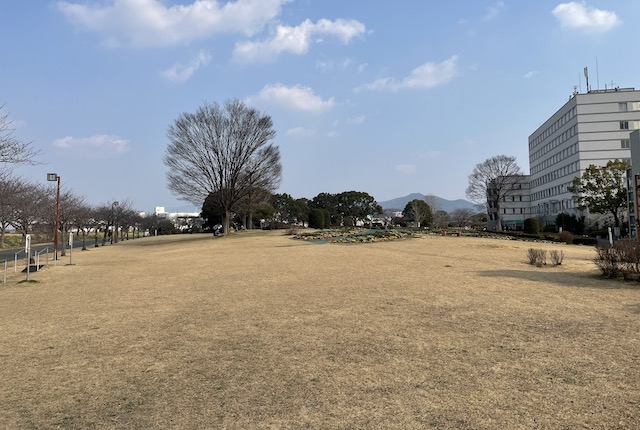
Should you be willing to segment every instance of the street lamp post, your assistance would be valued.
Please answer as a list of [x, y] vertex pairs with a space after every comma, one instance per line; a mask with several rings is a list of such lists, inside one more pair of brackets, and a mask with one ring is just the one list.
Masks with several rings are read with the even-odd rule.
[[47, 173], [47, 181], [57, 181], [57, 189], [56, 206], [55, 215], [54, 238], [54, 260], [58, 260], [58, 239], [59, 217], [60, 190], [61, 177], [55, 173]]
[[115, 240], [116, 244], [118, 242], [117, 233], [117, 225], [116, 221], [117, 213], [117, 207], [119, 203], [118, 201], [114, 201], [112, 204], [112, 215], [113, 229], [111, 237], [111, 244], [115, 243], [114, 242], [114, 237], [115, 235]]

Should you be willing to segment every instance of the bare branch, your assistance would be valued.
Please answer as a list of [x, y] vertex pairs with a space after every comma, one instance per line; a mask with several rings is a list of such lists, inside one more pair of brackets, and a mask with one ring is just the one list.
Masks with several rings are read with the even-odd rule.
[[[4, 114], [0, 113], [0, 163], [11, 164], [20, 164], [35, 165], [40, 163], [34, 160], [37, 156], [42, 155], [40, 151], [33, 148], [31, 142], [26, 143], [21, 141], [14, 136], [15, 129], [11, 127], [12, 122], [8, 117], [8, 113]], [[1, 112], [5, 105], [0, 105]]]
[[237, 100], [229, 100], [222, 109], [218, 104], [204, 104], [194, 113], [182, 113], [168, 129], [167, 135], [170, 141], [165, 154], [164, 163], [168, 168], [167, 177], [169, 189], [180, 198], [200, 206], [212, 194], [225, 215], [225, 233], [228, 232], [230, 214], [239, 201], [245, 198], [257, 189], [270, 192], [276, 189], [280, 181], [282, 168], [280, 162], [280, 154], [277, 147], [269, 143], [275, 136], [271, 118]]

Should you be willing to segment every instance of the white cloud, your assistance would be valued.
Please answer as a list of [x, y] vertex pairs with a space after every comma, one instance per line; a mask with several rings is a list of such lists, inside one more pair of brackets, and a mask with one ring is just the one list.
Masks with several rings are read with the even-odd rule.
[[552, 13], [559, 22], [563, 28], [574, 29], [582, 29], [595, 32], [605, 32], [610, 30], [622, 22], [618, 17], [615, 12], [602, 10], [587, 6], [585, 2], [570, 2], [560, 4], [553, 9]]
[[498, 1], [495, 6], [489, 7], [487, 13], [483, 16], [482, 20], [487, 21], [492, 20], [499, 16], [501, 12], [505, 9], [505, 6], [503, 1]]
[[205, 51], [200, 51], [194, 59], [190, 63], [185, 65], [178, 63], [175, 64], [170, 68], [162, 72], [162, 76], [169, 81], [176, 83], [182, 83], [188, 80], [199, 68], [208, 64], [211, 59], [211, 55]]
[[194, 40], [205, 38], [217, 33], [241, 33], [250, 36], [263, 29], [266, 24], [280, 15], [282, 6], [293, 0], [238, 0], [221, 4], [215, 0], [197, 0], [188, 5], [180, 5], [166, 6], [162, 0], [111, 0], [108, 5], [93, 5], [73, 3], [66, 1], [57, 1], [57, 9], [72, 22], [89, 31], [103, 35], [107, 44], [111, 46], [118, 46], [122, 44], [130, 44], [134, 46], [170, 46], [189, 43]]
[[77, 155], [88, 158], [105, 158], [121, 154], [129, 150], [129, 141], [114, 135], [95, 135], [90, 137], [78, 138], [69, 136], [57, 139], [53, 142], [53, 146], [62, 150], [69, 151]]
[[316, 134], [316, 130], [310, 129], [303, 127], [296, 127], [291, 129], [287, 130], [285, 134], [288, 136], [296, 138], [301, 138], [310, 137]]
[[530, 71], [525, 74], [524, 77], [526, 79], [530, 79], [539, 74], [539, 72], [534, 70], [535, 71]]
[[416, 173], [417, 170], [415, 165], [409, 164], [400, 164], [395, 166], [395, 170], [400, 173], [404, 174], [409, 175]]
[[322, 19], [315, 23], [307, 19], [299, 25], [295, 27], [280, 25], [276, 27], [275, 34], [268, 40], [257, 42], [247, 41], [237, 43], [234, 50], [234, 59], [241, 62], [266, 62], [275, 60], [279, 54], [286, 52], [299, 55], [307, 53], [312, 42], [322, 43], [322, 36], [332, 36], [336, 37], [346, 44], [356, 37], [362, 36], [365, 32], [365, 25], [358, 21], [339, 19], [333, 21]]
[[455, 77], [458, 72], [457, 65], [458, 56], [455, 55], [450, 58], [440, 63], [428, 62], [416, 68], [406, 77], [399, 81], [393, 77], [388, 77], [382, 78], [357, 88], [356, 91], [364, 90], [377, 91], [384, 91], [382, 90], [394, 91], [416, 89], [430, 89], [447, 83]]
[[339, 62], [337, 66], [333, 60], [329, 60], [325, 61], [320, 60], [316, 61], [316, 67], [323, 72], [327, 73], [332, 71], [336, 69], [345, 70], [349, 69], [353, 63], [353, 59], [347, 58]]
[[247, 99], [247, 104], [252, 104], [256, 103], [274, 105], [296, 110], [314, 113], [321, 113], [329, 110], [335, 105], [334, 98], [324, 100], [314, 92], [311, 88], [298, 85], [292, 87], [288, 87], [280, 83], [265, 86], [258, 94]]

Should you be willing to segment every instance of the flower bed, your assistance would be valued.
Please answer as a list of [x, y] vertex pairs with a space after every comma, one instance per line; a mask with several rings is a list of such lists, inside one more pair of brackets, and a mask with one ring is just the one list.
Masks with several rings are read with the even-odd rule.
[[305, 233], [293, 236], [293, 238], [308, 241], [320, 243], [370, 243], [386, 241], [410, 237], [414, 237], [413, 233], [405, 231], [391, 230], [370, 230], [355, 229], [351, 230], [328, 230], [311, 233]]

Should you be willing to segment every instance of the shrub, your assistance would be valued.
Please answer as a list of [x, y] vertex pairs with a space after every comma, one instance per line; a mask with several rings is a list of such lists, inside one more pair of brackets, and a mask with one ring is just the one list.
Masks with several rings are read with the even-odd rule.
[[616, 278], [620, 276], [622, 272], [618, 254], [614, 248], [608, 245], [600, 245], [596, 247], [596, 255], [594, 262], [606, 278]]
[[607, 244], [596, 246], [597, 253], [594, 262], [606, 278], [640, 279], [640, 245], [636, 239], [624, 239], [617, 242], [612, 246]]
[[595, 238], [580, 236], [582, 237], [574, 237], [573, 240], [573, 244], [578, 245], [597, 245], [597, 239]]
[[574, 240], [573, 234], [567, 231], [562, 231], [558, 236], [558, 240], [567, 244], [572, 244]]
[[539, 219], [535, 218], [529, 218], [524, 220], [524, 232], [530, 234], [539, 235], [541, 232], [541, 222]]
[[546, 264], [546, 250], [540, 249], [536, 249], [530, 248], [527, 253], [529, 264], [534, 265], [541, 267]]
[[550, 253], [551, 260], [553, 265], [556, 266], [561, 265], [563, 261], [564, 255], [563, 251], [559, 251], [553, 250]]
[[300, 231], [300, 228], [297, 226], [290, 226], [287, 231], [287, 235], [298, 235]]
[[553, 224], [548, 224], [543, 227], [543, 232], [548, 233], [555, 233], [556, 231], [556, 226]]

